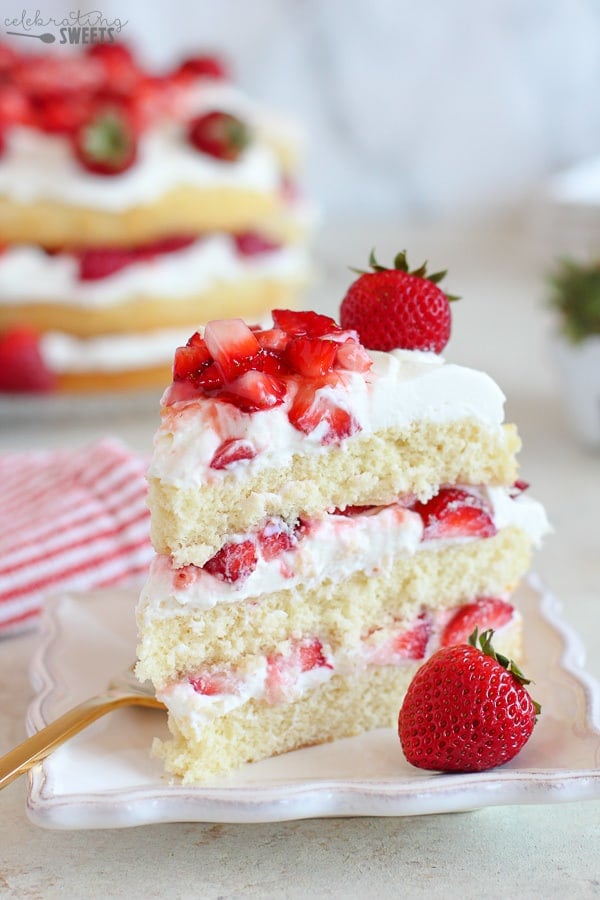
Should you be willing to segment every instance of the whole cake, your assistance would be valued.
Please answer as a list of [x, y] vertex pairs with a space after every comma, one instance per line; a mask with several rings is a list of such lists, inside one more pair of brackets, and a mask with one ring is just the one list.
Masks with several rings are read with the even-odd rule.
[[[438, 351], [449, 333], [448, 300], [423, 269], [408, 274], [402, 258], [390, 278], [415, 285], [419, 297], [404, 303], [403, 310], [368, 311], [384, 274], [380, 267], [359, 279], [343, 301], [341, 326], [327, 316], [308, 311], [274, 310], [272, 328], [249, 327], [240, 319], [211, 321], [175, 353], [173, 384], [165, 392], [149, 475], [152, 534], [156, 555], [138, 605], [138, 676], [150, 679], [168, 709], [171, 740], [155, 743], [168, 771], [190, 782], [203, 781], [264, 757], [394, 724], [406, 689], [419, 665], [439, 647], [465, 640], [475, 626], [495, 629], [500, 650], [520, 656], [521, 620], [510, 596], [529, 565], [531, 550], [547, 529], [545, 514], [517, 479], [515, 454], [520, 444], [514, 426], [503, 424], [503, 394], [486, 374], [444, 362]], [[418, 323], [405, 335], [412, 304], [419, 308]], [[366, 349], [380, 343], [404, 344], [404, 349]]]
[[212, 56], [190, 57], [170, 72], [152, 73], [122, 44], [100, 43], [79, 54], [19, 54], [11, 47], [0, 44], [0, 391], [24, 391], [117, 389], [165, 385], [175, 349], [199, 323], [221, 316], [241, 315], [258, 319], [276, 305], [291, 305], [308, 274], [304, 243], [312, 215], [296, 186], [301, 140], [293, 123], [264, 111], [233, 85], [221, 60]]

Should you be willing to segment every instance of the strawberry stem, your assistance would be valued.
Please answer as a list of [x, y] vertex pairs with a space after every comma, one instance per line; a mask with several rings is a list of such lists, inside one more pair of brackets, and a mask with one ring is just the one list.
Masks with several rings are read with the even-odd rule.
[[[427, 274], [427, 260], [417, 269], [411, 270], [408, 263], [406, 250], [402, 250], [395, 255], [392, 268], [431, 282], [437, 285], [447, 275], [447, 270], [441, 270], [430, 275]], [[380, 272], [389, 271], [388, 267], [380, 265], [377, 261], [374, 248], [372, 249], [369, 258], [369, 263], [370, 269], [374, 272]], [[351, 271], [359, 275], [369, 274], [367, 270], [350, 267]], [[452, 295], [444, 292], [446, 297], [449, 302], [454, 302], [461, 298], [457, 295]]]
[[[513, 675], [520, 684], [525, 685], [532, 683], [523, 673], [516, 663], [511, 659], [496, 651], [492, 645], [493, 629], [488, 629], [479, 634], [477, 626], [468, 639], [468, 643], [477, 649], [477, 642], [479, 641], [480, 648], [483, 653], [496, 661], [505, 669]], [[536, 712], [536, 716], [541, 713], [541, 705], [532, 699]]]

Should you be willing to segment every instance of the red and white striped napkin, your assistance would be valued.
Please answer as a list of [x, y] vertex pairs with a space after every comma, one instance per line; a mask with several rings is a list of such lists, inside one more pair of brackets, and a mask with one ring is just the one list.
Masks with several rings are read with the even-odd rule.
[[152, 556], [149, 534], [149, 511], [146, 504], [146, 460], [132, 452], [117, 440], [107, 438], [83, 449], [0, 454], [0, 636], [20, 631], [34, 624], [46, 596], [62, 590], [85, 590], [126, 584], [141, 579]]

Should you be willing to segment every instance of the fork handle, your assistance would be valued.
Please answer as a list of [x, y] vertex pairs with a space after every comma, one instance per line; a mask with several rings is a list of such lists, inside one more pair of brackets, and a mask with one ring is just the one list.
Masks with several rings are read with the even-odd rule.
[[99, 718], [115, 709], [123, 706], [134, 705], [165, 708], [153, 697], [146, 697], [140, 694], [116, 694], [104, 693], [89, 699], [74, 707], [0, 758], [0, 790], [47, 756], [57, 747]]

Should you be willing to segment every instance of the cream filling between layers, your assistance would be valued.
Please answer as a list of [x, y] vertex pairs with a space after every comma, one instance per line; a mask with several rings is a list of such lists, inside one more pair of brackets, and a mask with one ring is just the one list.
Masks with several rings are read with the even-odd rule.
[[183, 329], [161, 329], [149, 332], [131, 333], [122, 333], [85, 339], [81, 339], [59, 332], [47, 332], [40, 337], [40, 352], [45, 363], [52, 372], [61, 375], [95, 372], [109, 373], [151, 368], [157, 366], [171, 366], [175, 347], [185, 344], [190, 334], [190, 327]]
[[[298, 430], [287, 419], [292, 400], [289, 391], [283, 405], [249, 414], [217, 399], [203, 397], [163, 407], [161, 424], [155, 437], [153, 457], [148, 475], [176, 488], [192, 489], [233, 477], [246, 478], [269, 466], [286, 467], [295, 454], [317, 454], [328, 450], [320, 442], [329, 425], [325, 421], [308, 435]], [[370, 351], [374, 367], [365, 374], [347, 371], [341, 372], [342, 386], [320, 388], [315, 395], [342, 408], [352, 415], [360, 427], [360, 435], [368, 435], [390, 428], [403, 429], [420, 420], [438, 424], [465, 419], [474, 419], [497, 434], [500, 442], [504, 440], [502, 431], [504, 395], [494, 381], [485, 373], [445, 362], [436, 354], [417, 351], [396, 350], [388, 353]], [[257, 454], [253, 459], [237, 463], [224, 470], [210, 469], [210, 463], [221, 442], [230, 439], [241, 439], [250, 443]]]
[[[252, 659], [243, 673], [232, 673], [235, 682], [235, 690], [206, 694], [198, 692], [188, 679], [172, 683], [157, 692], [157, 696], [165, 705], [183, 733], [200, 740], [204, 729], [217, 719], [253, 700], [258, 702], [265, 701], [270, 703], [295, 702], [320, 685], [325, 683], [335, 676], [347, 676], [370, 667], [386, 665], [401, 666], [415, 664], [430, 656], [439, 646], [442, 630], [454, 611], [445, 610], [435, 614], [431, 620], [431, 628], [423, 654], [416, 658], [394, 649], [394, 640], [413, 627], [415, 622], [396, 630], [392, 626], [379, 636], [378, 644], [373, 645], [368, 637], [356, 647], [334, 653], [328, 646], [320, 645], [323, 663], [307, 671], [293, 672], [286, 678], [285, 671], [279, 684], [272, 684], [272, 666], [266, 657]], [[502, 636], [522, 617], [514, 608], [511, 619], [504, 625], [496, 629], [497, 643], [502, 640]]]
[[78, 277], [78, 261], [68, 254], [47, 254], [40, 248], [33, 246], [8, 247], [0, 256], [0, 294], [5, 304], [18, 305], [34, 302], [50, 303], [94, 309], [108, 308], [139, 296], [166, 298], [175, 303], [179, 297], [187, 298], [221, 283], [231, 284], [248, 279], [300, 280], [306, 277], [308, 272], [307, 253], [300, 247], [282, 247], [251, 257], [244, 257], [236, 251], [235, 243], [228, 235], [216, 234], [199, 240], [192, 245], [170, 253], [162, 253], [152, 259], [133, 263], [105, 278], [92, 281], [81, 281]]
[[[324, 580], [340, 582], [360, 571], [370, 575], [388, 575], [398, 558], [479, 539], [475, 537], [423, 541], [423, 524], [421, 516], [398, 503], [353, 516], [332, 513], [307, 523], [307, 533], [300, 537], [295, 548], [281, 553], [269, 560], [263, 557], [257, 540], [257, 565], [250, 575], [232, 583], [220, 579], [204, 569], [194, 566], [175, 569], [169, 556], [159, 554], [152, 561], [147, 581], [141, 595], [139, 614], [142, 627], [151, 629], [153, 619], [166, 618], [187, 612], [208, 610], [221, 603], [235, 603], [303, 585], [307, 589], [315, 588]], [[538, 546], [549, 528], [544, 509], [540, 503], [524, 495], [513, 497], [503, 487], [469, 488], [488, 505], [497, 530], [514, 525], [529, 535], [533, 545]], [[252, 533], [235, 537], [239, 542], [252, 538]]]

